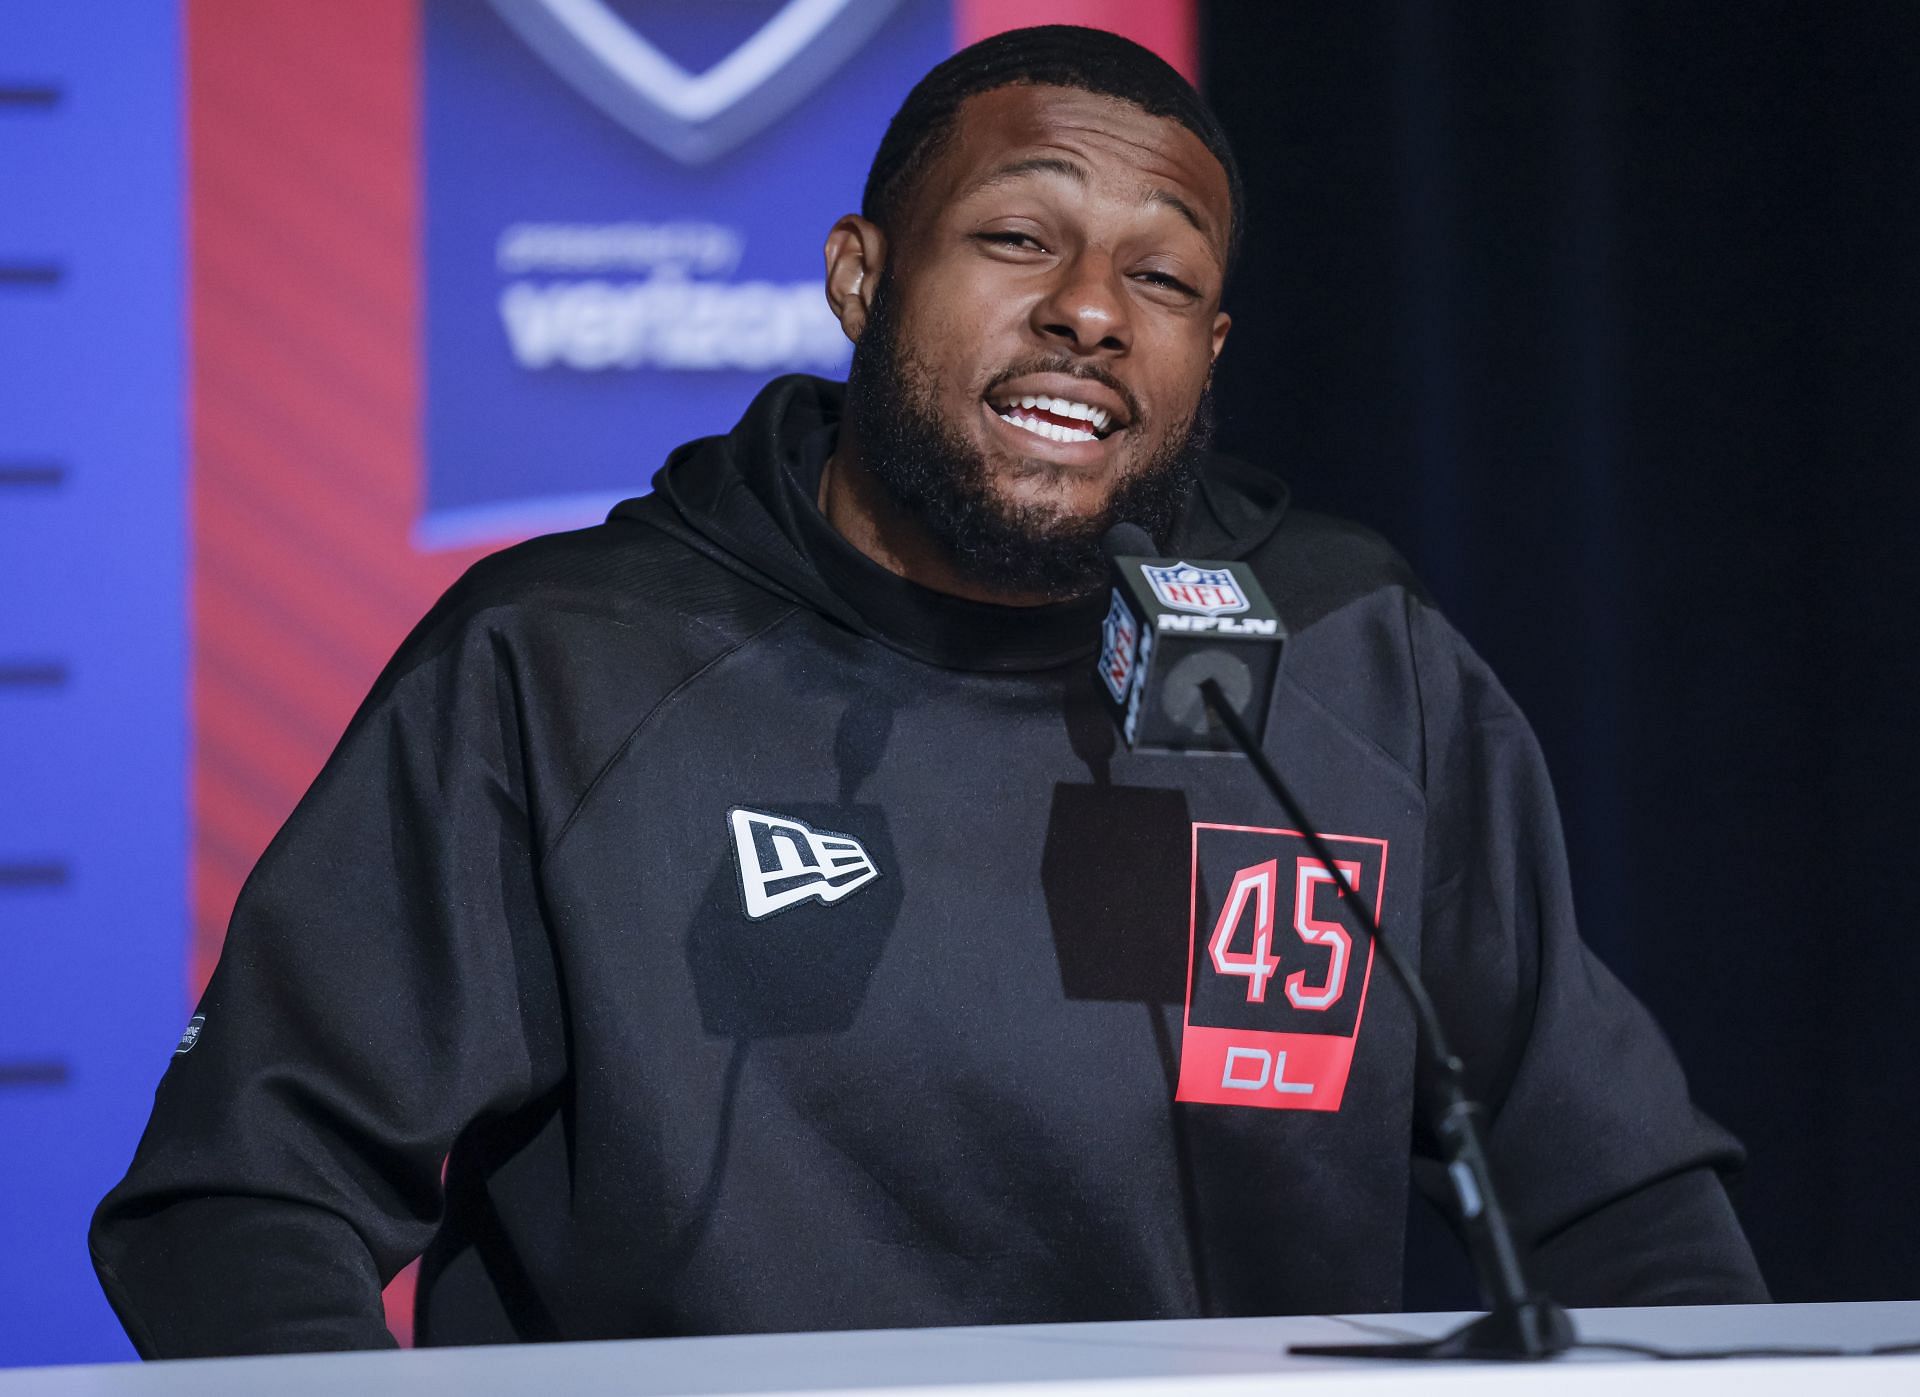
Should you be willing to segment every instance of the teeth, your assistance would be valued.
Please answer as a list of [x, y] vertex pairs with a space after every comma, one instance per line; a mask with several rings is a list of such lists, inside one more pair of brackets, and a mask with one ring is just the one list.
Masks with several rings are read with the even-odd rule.
[[1092, 432], [1047, 422], [1035, 417], [1025, 416], [1011, 410], [1001, 412], [1003, 419], [1033, 433], [1058, 442], [1082, 442], [1097, 440]]
[[[1019, 421], [1021, 425], [1029, 425], [1026, 421], [1009, 415], [1016, 409], [1038, 410], [1057, 416], [1088, 422], [1096, 433], [1105, 431], [1112, 417], [1106, 410], [1085, 403], [1044, 395], [1023, 395], [998, 405], [998, 410], [1011, 421]], [[1077, 433], [1069, 439], [1083, 439]]]

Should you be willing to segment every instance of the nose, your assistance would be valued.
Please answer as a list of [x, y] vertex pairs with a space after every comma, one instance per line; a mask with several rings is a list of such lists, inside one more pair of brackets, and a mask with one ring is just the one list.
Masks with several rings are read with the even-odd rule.
[[1032, 316], [1032, 328], [1044, 340], [1083, 355], [1124, 355], [1131, 347], [1131, 328], [1125, 289], [1112, 257], [1096, 249], [1089, 249], [1061, 264], [1053, 284], [1035, 305]]

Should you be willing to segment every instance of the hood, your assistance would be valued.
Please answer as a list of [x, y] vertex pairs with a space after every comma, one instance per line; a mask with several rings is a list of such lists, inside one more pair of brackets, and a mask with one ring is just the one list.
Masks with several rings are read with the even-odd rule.
[[[845, 389], [840, 383], [797, 374], [773, 380], [761, 391], [731, 433], [691, 441], [675, 450], [653, 480], [653, 495], [622, 502], [609, 516], [657, 527], [749, 581], [924, 662], [960, 669], [1031, 670], [1084, 662], [1096, 648], [1106, 604], [1105, 589], [1072, 601], [1037, 607], [1000, 606], [950, 596], [910, 583], [873, 562], [840, 538], [815, 505], [821, 472], [837, 435]], [[1209, 453], [1195, 491], [1169, 545], [1168, 554], [1198, 559], [1238, 559], [1273, 533], [1287, 509], [1287, 488], [1271, 474], [1230, 457]]]

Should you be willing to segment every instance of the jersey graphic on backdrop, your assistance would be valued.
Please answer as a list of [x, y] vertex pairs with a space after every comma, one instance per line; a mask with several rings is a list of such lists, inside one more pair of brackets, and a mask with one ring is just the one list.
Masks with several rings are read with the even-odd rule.
[[768, 377], [789, 372], [842, 375], [851, 349], [823, 294], [819, 247], [836, 217], [858, 207], [867, 164], [894, 110], [916, 79], [953, 49], [952, 0], [423, 0], [425, 207], [425, 486], [413, 539], [426, 549], [490, 543], [599, 521], [614, 502], [643, 492], [669, 450], [733, 423]]
[[744, 909], [748, 919], [758, 921], [806, 901], [834, 904], [880, 877], [878, 868], [860, 841], [848, 835], [814, 828], [798, 820], [737, 806], [728, 813]]
[[[1193, 824], [1192, 896], [1187, 1001], [1176, 1100], [1221, 1105], [1335, 1112], [1342, 1103], [1370, 979], [1372, 949], [1333, 875], [1296, 831], [1217, 824]], [[1339, 871], [1380, 917], [1388, 842], [1360, 836], [1326, 836], [1336, 851]]]
[[1210, 616], [1241, 612], [1249, 609], [1249, 601], [1229, 570], [1201, 568], [1183, 561], [1170, 566], [1142, 565], [1142, 571], [1156, 598], [1167, 607], [1180, 611]]
[[573, 87], [632, 132], [686, 165], [700, 164], [717, 157], [771, 123], [818, 86], [873, 35], [900, 0], [787, 0], [748, 39], [702, 72], [690, 72], [602, 0], [491, 0], [494, 9]]

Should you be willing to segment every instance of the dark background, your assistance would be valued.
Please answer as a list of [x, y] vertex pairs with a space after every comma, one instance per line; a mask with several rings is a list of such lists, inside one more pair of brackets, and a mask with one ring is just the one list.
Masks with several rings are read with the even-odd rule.
[[[1920, 758], [1910, 714], [1920, 455], [1920, 3], [1270, 3], [1217, 0], [1204, 9], [1204, 79], [1245, 167], [1251, 206], [1244, 258], [1227, 300], [1236, 322], [1217, 377], [1223, 447], [1282, 469], [1301, 504], [1362, 519], [1397, 544], [1533, 719], [1557, 777], [1586, 937], [1657, 1013], [1687, 1066], [1700, 1106], [1742, 1136], [1752, 1155], [1733, 1192], [1777, 1299], [1919, 1298], [1920, 884], [1914, 876]], [[1445, 1296], [1446, 1276], [1415, 1275], [1408, 1302]]]

